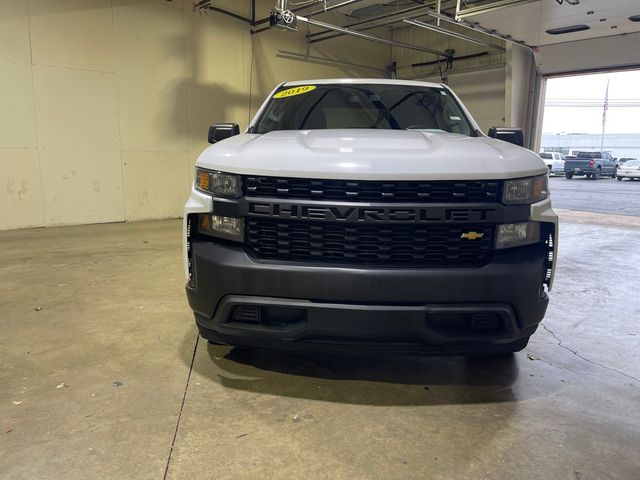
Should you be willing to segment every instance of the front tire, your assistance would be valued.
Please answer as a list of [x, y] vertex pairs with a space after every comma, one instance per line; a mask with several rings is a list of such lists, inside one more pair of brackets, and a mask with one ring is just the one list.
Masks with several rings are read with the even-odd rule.
[[622, 181], [622, 177], [618, 176], [616, 177], [618, 181]]
[[573, 177], [573, 173], [571, 172], [565, 172], [565, 178], [571, 180]]

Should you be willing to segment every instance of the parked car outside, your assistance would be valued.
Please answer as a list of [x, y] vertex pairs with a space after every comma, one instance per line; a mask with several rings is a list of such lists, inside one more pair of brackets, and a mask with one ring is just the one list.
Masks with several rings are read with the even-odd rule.
[[637, 158], [629, 157], [624, 157], [615, 159], [616, 161], [617, 167], [629, 161], [637, 160]]
[[616, 176], [618, 181], [622, 181], [623, 178], [628, 178], [629, 180], [633, 180], [640, 179], [640, 161], [635, 159], [630, 159], [624, 163], [619, 166]]
[[545, 162], [549, 170], [550, 175], [564, 175], [565, 156], [558, 152], [541, 152], [539, 155]]
[[608, 152], [579, 151], [574, 153], [576, 159], [565, 160], [565, 177], [570, 180], [574, 176], [584, 176], [588, 179], [598, 180], [603, 175], [615, 178], [617, 169], [617, 165], [610, 153]]

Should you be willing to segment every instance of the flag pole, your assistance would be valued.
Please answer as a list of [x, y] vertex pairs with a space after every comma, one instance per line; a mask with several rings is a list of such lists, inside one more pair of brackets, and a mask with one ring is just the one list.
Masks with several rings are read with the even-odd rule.
[[600, 150], [601, 154], [603, 150], [604, 139], [606, 127], [606, 117], [608, 109], [609, 97], [609, 79], [607, 79], [607, 85], [605, 93], [604, 101], [603, 106], [602, 129]]

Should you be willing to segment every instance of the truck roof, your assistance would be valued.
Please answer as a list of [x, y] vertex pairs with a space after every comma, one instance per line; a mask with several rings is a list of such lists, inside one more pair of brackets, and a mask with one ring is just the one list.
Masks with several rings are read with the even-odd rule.
[[391, 79], [369, 78], [334, 78], [332, 79], [317, 79], [303, 80], [284, 82], [282, 86], [316, 85], [329, 84], [377, 84], [400, 85], [442, 88], [445, 85], [436, 83], [420, 81]]

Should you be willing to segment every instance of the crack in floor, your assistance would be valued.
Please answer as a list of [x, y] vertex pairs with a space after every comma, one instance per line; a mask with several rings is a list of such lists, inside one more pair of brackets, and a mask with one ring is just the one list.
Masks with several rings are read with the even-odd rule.
[[576, 351], [570, 348], [563, 344], [561, 339], [550, 329], [543, 323], [541, 323], [543, 329], [552, 335], [554, 339], [558, 342], [557, 345], [566, 350], [572, 353], [583, 360], [591, 364], [595, 365], [623, 376], [628, 378], [636, 382], [640, 383], [640, 379], [623, 372], [616, 369], [597, 362], [589, 359], [585, 357]]
[[195, 359], [197, 349], [200, 337], [200, 335], [196, 333], [196, 339], [190, 364], [187, 378], [184, 390], [181, 404], [174, 432], [170, 449], [166, 463], [164, 471], [163, 480], [167, 479], [169, 469], [179, 429], [181, 418], [183, 411], [186, 399], [187, 393]]

